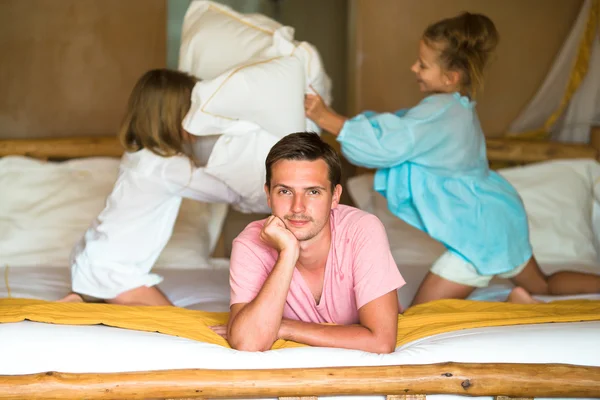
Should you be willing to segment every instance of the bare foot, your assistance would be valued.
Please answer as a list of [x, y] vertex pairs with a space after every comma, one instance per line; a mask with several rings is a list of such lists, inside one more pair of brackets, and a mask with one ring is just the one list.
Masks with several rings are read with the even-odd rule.
[[82, 297], [79, 294], [75, 293], [71, 293], [59, 300], [56, 301], [60, 302], [64, 302], [79, 303], [83, 303], [84, 301]]
[[522, 287], [515, 287], [510, 293], [506, 301], [511, 303], [524, 304], [532, 304], [543, 303], [535, 299]]

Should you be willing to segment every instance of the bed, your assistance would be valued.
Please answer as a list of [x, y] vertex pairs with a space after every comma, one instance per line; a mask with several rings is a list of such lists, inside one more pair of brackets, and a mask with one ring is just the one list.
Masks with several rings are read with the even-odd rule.
[[[261, 353], [240, 352], [214, 344], [160, 333], [126, 329], [98, 324], [74, 325], [26, 321], [0, 324], [0, 399], [27, 399], [260, 398], [312, 398], [316, 396], [343, 398], [421, 398], [452, 399], [458, 396], [543, 398], [547, 397], [600, 398], [600, 315], [584, 322], [540, 323], [460, 329], [419, 338], [403, 344], [392, 354], [380, 355], [357, 351], [293, 346]], [[44, 246], [55, 231], [66, 243], [87, 223], [81, 210], [93, 215], [102, 204], [102, 196], [92, 194], [109, 190], [122, 151], [114, 137], [37, 140], [0, 141], [0, 161], [11, 164], [19, 179], [6, 181], [6, 173], [0, 175], [2, 220], [0, 248], [4, 260], [0, 266], [0, 297], [57, 300], [69, 289], [69, 272], [64, 251], [71, 243]], [[219, 205], [183, 204], [173, 237], [155, 269], [166, 278], [161, 288], [181, 308], [211, 312], [228, 311], [228, 259], [213, 257], [226, 210]], [[397, 246], [406, 239], [407, 231], [386, 218], [383, 205], [368, 188], [369, 171], [362, 171], [347, 183], [356, 205], [378, 214], [386, 226], [396, 261], [407, 281], [418, 282], [429, 268], [427, 264], [441, 248], [408, 230], [411, 246]], [[588, 146], [495, 139], [488, 142], [489, 157], [495, 162], [530, 163], [558, 159], [578, 159], [564, 162], [594, 188], [597, 177], [591, 175], [598, 151]], [[16, 243], [6, 221], [24, 211], [38, 234], [20, 225], [22, 238]], [[473, 294], [474, 298], [500, 301], [506, 290], [504, 281], [488, 290]], [[417, 283], [408, 285], [399, 295], [402, 305], [408, 304], [416, 289]], [[589, 261], [591, 249], [573, 244], [572, 253]], [[600, 271], [600, 262], [583, 262], [575, 268]], [[10, 197], [22, 199], [20, 207], [8, 209]], [[39, 172], [54, 169], [69, 172], [46, 175]], [[39, 189], [46, 184], [47, 191], [39, 195]], [[591, 229], [600, 225], [587, 221]], [[185, 241], [192, 236], [197, 244]], [[68, 160], [56, 163], [43, 160]], [[35, 173], [25, 174], [29, 167]], [[543, 173], [556, 174], [555, 169]]]

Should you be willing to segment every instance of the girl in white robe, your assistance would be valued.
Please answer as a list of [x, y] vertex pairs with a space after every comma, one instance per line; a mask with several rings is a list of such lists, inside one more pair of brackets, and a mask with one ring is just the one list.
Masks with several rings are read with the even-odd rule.
[[[119, 131], [119, 137], [126, 151], [122, 158], [118, 177], [104, 209], [86, 232], [72, 253], [72, 292], [61, 301], [104, 301], [108, 303], [136, 305], [171, 305], [170, 301], [156, 286], [163, 278], [150, 272], [158, 257], [170, 238], [183, 196], [202, 202], [225, 202], [245, 212], [264, 212], [268, 210], [266, 201], [244, 199], [236, 191], [202, 167], [206, 160], [198, 160], [191, 151], [195, 141], [206, 140], [210, 148], [214, 143], [210, 139], [193, 137], [182, 128], [182, 122], [190, 107], [191, 92], [198, 79], [178, 71], [160, 69], [149, 71], [140, 78], [131, 93], [125, 116]], [[260, 174], [264, 178], [264, 171], [245, 170], [244, 174]], [[212, 150], [204, 148], [203, 153], [207, 156]], [[256, 191], [262, 193], [262, 184]]]

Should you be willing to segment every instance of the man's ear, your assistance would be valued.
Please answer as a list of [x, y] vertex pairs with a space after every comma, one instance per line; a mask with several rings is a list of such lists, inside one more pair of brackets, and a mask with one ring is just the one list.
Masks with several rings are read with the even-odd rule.
[[332, 209], [337, 207], [340, 201], [342, 192], [342, 186], [339, 184], [337, 184], [334, 189], [333, 191], [332, 198], [332, 203], [331, 207]]
[[265, 184], [264, 187], [264, 189], [266, 196], [268, 207], [271, 208], [270, 190], [269, 185]]

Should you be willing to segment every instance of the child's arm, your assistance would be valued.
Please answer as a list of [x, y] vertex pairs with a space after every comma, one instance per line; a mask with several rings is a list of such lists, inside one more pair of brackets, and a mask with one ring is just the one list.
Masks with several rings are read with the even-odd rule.
[[163, 167], [161, 173], [161, 179], [172, 194], [202, 202], [213, 203], [223, 203], [234, 204], [240, 202], [240, 196], [232, 189], [219, 179], [207, 173], [205, 167], [195, 167], [187, 156], [174, 156], [164, 159]]
[[[314, 121], [318, 126], [336, 136], [338, 136], [342, 129], [348, 118], [337, 113], [332, 109], [326, 105], [322, 98], [318, 95], [308, 94], [305, 99], [305, 110], [307, 117]], [[402, 109], [393, 113], [398, 117], [403, 117], [410, 109]], [[369, 117], [376, 115], [376, 112], [368, 111], [362, 114]]]
[[451, 105], [451, 99], [434, 97], [427, 98], [418, 105], [410, 109], [399, 110], [394, 113], [380, 113], [366, 112], [350, 119], [340, 116], [328, 107], [318, 95], [307, 95], [305, 102], [306, 115], [322, 128], [337, 136], [337, 140], [341, 143], [341, 149], [344, 155], [351, 163], [369, 168], [388, 168], [407, 161], [418, 160], [422, 162], [438, 158], [440, 145], [447, 144], [448, 140], [457, 140], [448, 135], [454, 117], [445, 113]]
[[426, 164], [441, 157], [445, 156], [448, 142], [455, 142], [460, 139], [451, 136], [453, 120], [446, 112], [449, 104], [444, 100], [432, 98], [424, 100], [418, 105], [408, 110], [400, 110], [394, 113], [363, 113], [345, 122], [337, 138], [343, 154], [351, 163], [369, 168], [389, 168], [410, 161]]

